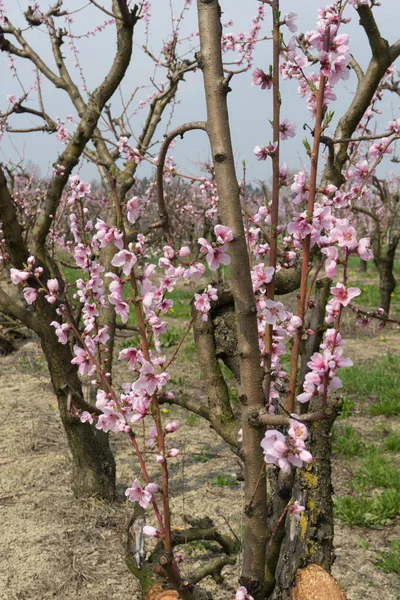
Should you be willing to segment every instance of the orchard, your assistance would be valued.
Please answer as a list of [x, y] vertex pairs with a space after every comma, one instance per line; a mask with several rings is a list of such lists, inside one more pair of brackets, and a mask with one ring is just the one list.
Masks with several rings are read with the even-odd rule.
[[400, 235], [399, 72], [400, 45], [389, 25], [400, 16], [390, 0], [337, 0], [321, 7], [312, 0], [230, 0], [65, 1], [22, 3], [0, 2], [0, 42], [3, 91], [0, 101], [0, 329], [4, 435], [0, 503], [4, 505], [5, 550], [0, 587], [4, 598], [195, 600], [355, 600], [399, 597], [400, 417], [399, 339], [400, 311], [396, 287]]

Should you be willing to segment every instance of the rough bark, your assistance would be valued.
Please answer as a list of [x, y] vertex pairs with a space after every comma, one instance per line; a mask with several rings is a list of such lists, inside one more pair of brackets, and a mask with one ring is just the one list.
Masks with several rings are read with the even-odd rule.
[[386, 315], [389, 316], [392, 293], [393, 293], [396, 286], [396, 280], [393, 272], [396, 246], [394, 249], [389, 249], [386, 255], [375, 256], [375, 262], [378, 269], [379, 275], [380, 307], [384, 309]]
[[[109, 446], [108, 436], [86, 423], [82, 424], [77, 417], [72, 415], [68, 405], [68, 388], [83, 397], [81, 383], [75, 366], [71, 364], [73, 356], [69, 345], [60, 345], [50, 323], [59, 319], [54, 306], [49, 304], [40, 294], [34, 306], [28, 308], [20, 305], [6, 294], [4, 290], [0, 290], [0, 309], [18, 319], [35, 332], [39, 336], [47, 361], [54, 391], [57, 397], [61, 418], [72, 454], [73, 466], [72, 486], [75, 494], [79, 497], [86, 496], [94, 496], [109, 500], [113, 499], [115, 491], [115, 465], [113, 456]], [[4, 175], [0, 167], [0, 216], [7, 245], [13, 263], [16, 268], [23, 269], [29, 255], [22, 233]], [[44, 275], [48, 272], [44, 264]]]
[[[335, 401], [336, 409], [329, 418], [315, 423], [309, 428], [310, 436], [310, 445], [313, 455], [313, 462], [302, 469], [297, 469], [291, 496], [307, 509], [296, 523], [290, 515], [286, 515], [285, 530], [285, 536], [281, 545], [275, 576], [276, 584], [270, 600], [290, 600], [290, 589], [293, 584], [297, 569], [305, 566], [310, 562], [315, 563], [330, 571], [334, 559], [333, 548], [333, 503], [332, 498], [333, 490], [331, 480], [331, 452], [330, 433], [340, 405], [340, 400]], [[321, 399], [311, 401], [311, 410], [315, 411], [321, 409]]]

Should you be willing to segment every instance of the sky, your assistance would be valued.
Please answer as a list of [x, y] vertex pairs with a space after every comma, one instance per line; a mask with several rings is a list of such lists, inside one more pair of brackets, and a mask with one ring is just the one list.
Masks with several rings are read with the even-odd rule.
[[[253, 152], [254, 146], [268, 144], [273, 136], [269, 121], [272, 113], [272, 93], [251, 85], [251, 73], [256, 66], [268, 71], [271, 60], [271, 41], [263, 41], [257, 45], [252, 68], [249, 72], [234, 76], [230, 84], [232, 91], [228, 96], [234, 152], [239, 179], [242, 173], [242, 162], [246, 161], [247, 181], [270, 180], [270, 164], [256, 160]], [[95, 35], [81, 37], [109, 18], [86, 0], [65, 0], [63, 6], [70, 12], [73, 19], [71, 29], [76, 38], [74, 43], [88, 90], [93, 91], [103, 78], [112, 63], [115, 52], [115, 28], [111, 24]], [[113, 116], [119, 116], [122, 107], [121, 98], [125, 101], [137, 90], [131, 105], [133, 114], [130, 120], [133, 133], [138, 136], [148, 110], [137, 108], [154, 90], [151, 80], [161, 83], [166, 79], [162, 69], [155, 70], [153, 61], [143, 53], [142, 47], [146, 40], [144, 21], [139, 21], [135, 29], [133, 57], [123, 84], [110, 103]], [[12, 134], [6, 133], [0, 147], [0, 161], [5, 162], [10, 159], [15, 162], [21, 158], [39, 166], [44, 176], [64, 148], [53, 135], [46, 133]], [[282, 162], [287, 162], [291, 170], [298, 170], [308, 163], [301, 140], [307, 135], [303, 130], [304, 123], [313, 126], [304, 101], [298, 95], [296, 81], [284, 82], [282, 84], [282, 118], [287, 118], [297, 124], [297, 137], [281, 143]], [[180, 86], [173, 114], [168, 109], [155, 137], [161, 140], [168, 123], [171, 128], [192, 120], [205, 120], [206, 113], [201, 71], [188, 74]], [[206, 136], [203, 132], [190, 132], [172, 150], [179, 172], [198, 176], [200, 163], [209, 162], [210, 153]], [[171, 6], [175, 16], [179, 14], [185, 0], [152, 0], [152, 16], [149, 27], [148, 47], [157, 57], [171, 30]], [[23, 59], [15, 59], [18, 77], [12, 77], [7, 54], [0, 53], [0, 112], [7, 109], [7, 94], [21, 96], [21, 84], [27, 90], [32, 83], [35, 75], [31, 63]], [[248, 31], [259, 4], [256, 0], [221, 0], [224, 24], [232, 18], [234, 24], [224, 29], [224, 33]], [[281, 13], [297, 12], [298, 16], [298, 32], [315, 29], [318, 8], [323, 5], [321, 0], [281, 0]], [[383, 36], [391, 43], [397, 40], [400, 17], [400, 0], [382, 0], [382, 6], [375, 9], [375, 15]], [[350, 50], [363, 68], [368, 64], [370, 52], [364, 31], [358, 24], [358, 13], [349, 5], [347, 15], [353, 19], [341, 32], [350, 34]], [[64, 91], [56, 90], [44, 80], [42, 87], [45, 109], [54, 120], [76, 115], [71, 102]], [[356, 85], [356, 77], [352, 72], [350, 79], [335, 88], [338, 98], [329, 108], [336, 113], [328, 133], [333, 134], [335, 125], [351, 102]], [[56, 71], [46, 30], [43, 26], [27, 30], [24, 34], [31, 47]], [[383, 132], [388, 121], [400, 116], [398, 95], [387, 94], [381, 104], [382, 116], [376, 121], [377, 133]], [[23, 12], [33, 1], [13, 0], [2, 0], [7, 16], [15, 26], [24, 27]], [[184, 39], [197, 30], [196, 4], [194, 0], [181, 29], [181, 34]], [[62, 48], [72, 75], [79, 88], [83, 82], [71, 48], [66, 42]], [[15, 127], [28, 127], [40, 124], [37, 118], [15, 115], [10, 123]], [[86, 163], [80, 169], [80, 176], [85, 180], [99, 179], [95, 166]], [[197, 38], [181, 42], [181, 52], [190, 58], [196, 49]], [[271, 28], [270, 9], [266, 7], [266, 18], [263, 24], [263, 34], [269, 36]], [[152, 176], [152, 169], [149, 164], [142, 164], [137, 176]], [[399, 166], [386, 159], [381, 169], [388, 171]], [[27, 101], [30, 108], [37, 108], [36, 95]], [[52, 2], [40, 0], [40, 7], [44, 12]], [[111, 0], [99, 0], [99, 4], [110, 10]], [[233, 60], [237, 57], [233, 53], [226, 56], [226, 60]], [[285, 40], [293, 35], [285, 28]], [[64, 19], [59, 19], [59, 26], [66, 25]], [[72, 131], [73, 127], [67, 122], [66, 127]]]

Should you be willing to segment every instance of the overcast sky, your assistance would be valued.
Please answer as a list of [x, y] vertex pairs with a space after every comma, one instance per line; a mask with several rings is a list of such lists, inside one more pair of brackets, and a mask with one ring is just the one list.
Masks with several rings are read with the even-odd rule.
[[[251, 72], [256, 66], [268, 71], [271, 60], [271, 43], [267, 41], [258, 45], [251, 71], [234, 77], [231, 83], [232, 92], [228, 95], [235, 155], [240, 178], [242, 161], [246, 160], [249, 181], [259, 179], [268, 180], [270, 176], [270, 164], [257, 161], [253, 154], [253, 147], [268, 143], [271, 138], [271, 92], [251, 85]], [[75, 40], [80, 63], [90, 92], [100, 83], [112, 62], [115, 50], [115, 27], [111, 25], [96, 35]], [[5, 134], [0, 150], [0, 161], [17, 160], [20, 155], [39, 165], [44, 175], [63, 148], [52, 134]], [[304, 100], [296, 94], [296, 82], [282, 82], [282, 117], [296, 122], [298, 134], [295, 139], [281, 143], [282, 159], [288, 163], [291, 169], [299, 169], [306, 159], [301, 141], [305, 135], [302, 128], [305, 122], [312, 125]], [[141, 49], [144, 42], [145, 24], [140, 20], [135, 29], [135, 50], [121, 92], [126, 101], [138, 86], [132, 106], [132, 112], [153, 90], [150, 78], [154, 76], [154, 65]], [[186, 81], [181, 84], [171, 122], [171, 127], [193, 120], [204, 120], [206, 116], [201, 71], [187, 74]], [[208, 161], [209, 152], [205, 133], [194, 132], [186, 135], [184, 140], [179, 142], [172, 153], [182, 173], [198, 174], [198, 163]], [[149, 48], [158, 56], [164, 40], [168, 39], [171, 28], [170, 2], [166, 0], [153, 0], [149, 42]], [[223, 22], [233, 19], [233, 25], [223, 31], [236, 33], [248, 30], [259, 3], [255, 0], [222, 0]], [[80, 37], [108, 17], [84, 0], [65, 0], [64, 7], [73, 12], [72, 32]], [[281, 0], [281, 13], [298, 12], [298, 31], [315, 30], [317, 11], [322, 4], [320, 0]], [[383, 36], [392, 44], [399, 36], [400, 0], [382, 0], [382, 5], [374, 11]], [[349, 33], [351, 51], [363, 68], [369, 63], [370, 51], [363, 29], [359, 26], [357, 12], [350, 6], [346, 14], [352, 17], [351, 23], [343, 27], [342, 32]], [[53, 119], [76, 114], [66, 94], [43, 81], [44, 106]], [[8, 94], [22, 95], [20, 83], [12, 76], [7, 55], [0, 53], [0, 111], [6, 111]], [[351, 102], [357, 80], [353, 73], [349, 80], [335, 88], [339, 99], [330, 106], [336, 115], [329, 132]], [[26, 37], [33, 48], [56, 71], [45, 27], [41, 27], [25, 32]], [[382, 131], [390, 119], [400, 116], [398, 96], [387, 94], [381, 106], [383, 115], [377, 125], [377, 132]], [[24, 27], [23, 12], [33, 1], [3, 0], [7, 15], [14, 25]], [[16, 58], [18, 77], [27, 90], [35, 77], [31, 62]], [[181, 30], [182, 38], [197, 30], [195, 0]], [[66, 42], [62, 49], [77, 85], [81, 85], [80, 77], [70, 48]], [[41, 124], [33, 117], [14, 116], [11, 123], [14, 127], [31, 126]], [[146, 107], [132, 116], [131, 125], [135, 135], [139, 135], [141, 125], [146, 115]], [[84, 179], [97, 178], [97, 170], [91, 165], [85, 165], [80, 173]], [[182, 52], [193, 55], [197, 40], [182, 43]], [[117, 117], [122, 107], [118, 91], [112, 103], [113, 115]], [[271, 27], [270, 10], [266, 7], [267, 16], [263, 26], [263, 35], [269, 35]], [[158, 138], [162, 137], [170, 115], [168, 110], [157, 132]], [[171, 0], [172, 8], [178, 13], [185, 0]], [[145, 164], [136, 175], [150, 175], [151, 169]], [[166, 79], [161, 68], [155, 75], [158, 84]], [[111, 0], [98, 0], [108, 10], [111, 6]], [[395, 166], [388, 159], [382, 169], [389, 170]], [[40, 7], [44, 12], [50, 2], [41, 0]], [[32, 95], [29, 106], [36, 107], [36, 96]], [[285, 38], [289, 40], [290, 32], [285, 28]], [[232, 53], [226, 60], [233, 60], [237, 57]], [[59, 18], [59, 25], [64, 27], [64, 20]], [[72, 132], [73, 126], [67, 125]]]

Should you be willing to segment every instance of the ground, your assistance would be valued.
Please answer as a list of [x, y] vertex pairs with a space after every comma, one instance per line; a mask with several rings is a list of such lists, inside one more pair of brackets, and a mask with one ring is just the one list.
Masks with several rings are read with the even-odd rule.
[[[123, 436], [112, 436], [112, 442], [117, 458], [118, 500], [112, 505], [93, 500], [75, 500], [70, 489], [70, 457], [40, 347], [34, 339], [20, 343], [17, 352], [0, 359], [0, 374], [2, 394], [2, 434], [0, 444], [0, 504], [2, 516], [0, 570], [0, 598], [7, 600], [46, 600], [52, 598], [63, 600], [123, 600], [140, 598], [135, 582], [125, 565], [121, 540], [124, 524], [131, 510], [124, 499], [124, 491], [139, 472], [128, 442]], [[202, 419], [173, 406], [166, 416], [180, 421], [183, 425], [176, 435], [176, 445], [183, 451], [171, 466], [173, 526], [182, 526], [182, 514], [199, 517], [210, 516], [224, 533], [234, 532], [240, 537], [242, 513], [242, 489], [235, 479], [237, 464], [227, 445], [219, 441]], [[378, 529], [362, 526], [349, 526], [337, 519], [335, 535], [336, 559], [333, 574], [351, 600], [400, 600], [400, 576], [393, 571], [385, 572], [377, 567], [378, 553], [390, 550], [390, 539], [400, 539], [400, 520], [393, 515]], [[380, 445], [387, 434], [399, 435], [398, 417], [369, 414], [370, 397], [355, 397], [347, 404], [353, 408], [339, 422], [334, 461], [334, 487], [338, 497], [352, 493], [349, 486], [357, 477], [354, 456], [360, 447], [360, 461], [365, 449]], [[385, 356], [393, 356], [399, 349], [399, 333], [394, 330], [382, 334], [352, 335], [346, 348], [346, 355], [350, 355], [366, 373]], [[174, 364], [173, 382], [176, 389], [190, 387], [192, 395], [200, 401], [204, 396], [203, 383], [198, 373], [190, 340], [185, 347], [184, 362]], [[225, 587], [217, 591], [211, 579], [207, 583], [216, 600], [230, 598], [240, 570], [240, 558], [235, 565], [226, 567]], [[186, 552], [183, 572], [189, 573], [200, 565], [213, 549], [212, 545], [192, 544]], [[385, 453], [385, 460], [395, 465], [396, 455]], [[354, 452], [349, 450], [349, 444], [356, 444]], [[123, 382], [123, 370], [116, 374]]]

